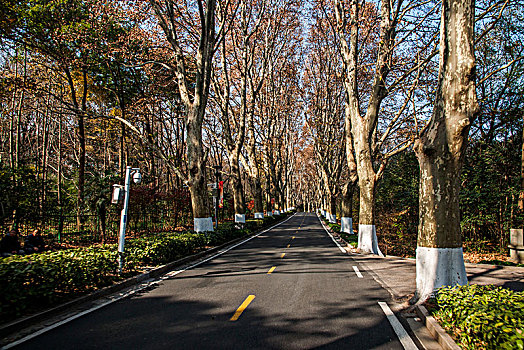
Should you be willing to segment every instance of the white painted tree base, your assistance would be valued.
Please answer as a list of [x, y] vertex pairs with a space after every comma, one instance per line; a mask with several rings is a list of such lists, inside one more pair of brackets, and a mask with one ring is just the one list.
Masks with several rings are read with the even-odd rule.
[[255, 219], [263, 219], [264, 217], [264, 213], [260, 212], [254, 214]]
[[246, 222], [245, 215], [246, 214], [235, 214], [235, 223], [244, 223]]
[[354, 234], [352, 223], [352, 218], [348, 217], [342, 217], [341, 220], [341, 232], [344, 232], [350, 234]]
[[201, 232], [210, 232], [214, 231], [213, 226], [213, 222], [211, 217], [206, 217], [208, 218], [194, 218], [194, 231], [198, 233]]
[[417, 287], [416, 296], [418, 300], [425, 300], [435, 292], [440, 287], [445, 286], [466, 285], [468, 282], [464, 263], [462, 247], [456, 248], [439, 248], [417, 247], [416, 254], [416, 285]]
[[335, 224], [337, 223], [336, 216], [335, 214], [329, 213], [328, 214], [328, 219], [330, 223], [335, 223]]
[[383, 256], [378, 246], [378, 242], [376, 234], [376, 229], [375, 225], [369, 225], [359, 224], [358, 248], [361, 252], [366, 253], [371, 253], [376, 255]]
[[278, 210], [274, 210], [274, 215], [280, 215], [280, 211]]

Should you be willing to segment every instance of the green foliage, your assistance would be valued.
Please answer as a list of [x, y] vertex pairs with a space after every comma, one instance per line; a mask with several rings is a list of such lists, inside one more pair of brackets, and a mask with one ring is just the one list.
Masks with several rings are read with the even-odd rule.
[[357, 248], [358, 246], [358, 235], [356, 234], [350, 234], [342, 232], [341, 231], [340, 235], [344, 241], [345, 241], [354, 248]]
[[337, 223], [328, 223], [328, 225], [334, 232], [339, 233], [340, 233], [341, 225]]
[[434, 314], [445, 328], [453, 333], [461, 347], [465, 349], [524, 349], [524, 292], [514, 292], [504, 288], [492, 286], [469, 285], [460, 287], [446, 287], [439, 290], [436, 299], [438, 307]]
[[503, 241], [505, 235], [513, 225], [522, 225], [522, 218], [519, 217], [515, 198], [518, 198], [520, 174], [520, 161], [521, 131], [513, 131], [502, 137], [506, 139], [499, 140], [495, 139], [490, 142], [479, 140], [468, 150], [462, 174], [463, 184], [460, 195], [461, 213], [462, 217], [461, 224], [465, 240], [475, 242], [487, 240], [497, 243], [504, 249], [508, 242]]
[[148, 264], [153, 265], [164, 264], [175, 260], [193, 253], [204, 248], [206, 244], [206, 238], [201, 234], [188, 232], [183, 234], [164, 233], [139, 239], [129, 240], [126, 249], [126, 261], [133, 264]]
[[70, 295], [83, 292], [109, 284], [116, 278], [114, 272], [117, 266], [117, 250], [110, 246], [103, 247], [97, 247], [73, 249], [22, 256], [14, 256], [0, 259], [0, 313], [5, 316], [19, 315], [25, 311], [45, 306], [61, 300]]
[[[4, 167], [0, 169], [0, 203], [2, 203], [0, 210], [0, 225], [12, 219], [14, 214], [15, 225], [23, 221], [31, 221], [39, 216], [38, 195], [42, 188], [42, 181], [38, 179], [33, 167], [22, 167], [17, 170]], [[47, 183], [43, 185], [47, 188]]]

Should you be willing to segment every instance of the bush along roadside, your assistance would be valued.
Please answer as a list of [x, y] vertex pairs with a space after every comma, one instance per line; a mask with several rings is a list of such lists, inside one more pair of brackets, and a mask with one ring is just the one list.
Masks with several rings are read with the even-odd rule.
[[161, 265], [195, 253], [211, 246], [216, 246], [247, 235], [273, 224], [288, 215], [284, 214], [277, 217], [269, 217], [262, 220], [247, 220], [245, 225], [240, 227], [233, 223], [223, 223], [213, 232], [202, 234], [191, 232], [170, 232], [151, 235], [136, 239], [130, 239], [126, 241], [124, 276], [117, 275], [117, 244], [43, 252], [29, 255], [0, 258], [0, 318], [3, 323], [29, 313], [44, 309], [73, 298], [79, 295], [110, 285], [114, 282], [138, 273], [140, 267]]
[[432, 312], [439, 322], [455, 339], [458, 345], [465, 349], [524, 349], [524, 292], [515, 292], [501, 287], [491, 286], [469, 285], [458, 287], [446, 287], [439, 290], [436, 297], [436, 307]]
[[337, 223], [331, 223], [324, 218], [321, 218], [323, 221], [333, 232], [338, 234], [346, 243], [350, 245], [354, 248], [358, 248], [358, 235], [354, 234], [350, 234], [343, 232], [341, 232], [341, 225]]

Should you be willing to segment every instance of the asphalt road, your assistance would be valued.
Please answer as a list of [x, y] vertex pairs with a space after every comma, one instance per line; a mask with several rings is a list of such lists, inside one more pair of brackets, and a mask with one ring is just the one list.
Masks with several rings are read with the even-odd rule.
[[156, 285], [133, 296], [119, 301], [63, 325], [19, 345], [15, 349], [256, 349], [404, 349], [378, 302], [387, 302], [391, 297], [365, 270], [359, 278], [353, 266], [359, 266], [351, 257], [342, 253], [326, 233], [315, 215], [299, 213], [283, 224], [210, 261], [166, 279]]

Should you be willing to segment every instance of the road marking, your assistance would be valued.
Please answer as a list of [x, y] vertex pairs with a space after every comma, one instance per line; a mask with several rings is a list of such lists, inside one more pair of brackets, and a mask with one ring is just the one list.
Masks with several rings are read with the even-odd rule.
[[267, 273], [267, 274], [271, 274], [276, 268], [276, 266], [271, 267], [270, 269]]
[[358, 278], [363, 278], [363, 276], [359, 270], [357, 266], [353, 266], [353, 268]]
[[131, 291], [123, 292], [107, 301], [95, 306], [92, 308], [81, 312], [56, 323], [39, 330], [11, 343], [5, 345], [1, 348], [2, 350], [11, 348], [25, 342], [60, 326], [90, 313], [113, 303], [126, 298], [154, 285], [158, 284], [165, 280], [202, 264], [222, 255], [235, 248], [285, 223], [294, 217], [296, 213], [285, 220], [272, 226], [269, 228], [238, 243], [232, 246], [220, 251], [216, 254], [180, 270], [173, 271], [153, 281], [146, 282]]
[[286, 253], [282, 253], [280, 258], [284, 258], [284, 257]]
[[418, 349], [414, 342], [409, 336], [403, 327], [389, 307], [386, 302], [378, 302], [378, 303], [387, 317], [387, 318], [405, 350], [416, 350]]
[[287, 248], [290, 248], [290, 244], [289, 245], [288, 243]]
[[252, 302], [255, 297], [255, 295], [249, 295], [245, 300], [239, 307], [236, 311], [234, 315], [230, 318], [230, 321], [234, 321], [238, 320], [238, 319], [246, 308]]
[[292, 236], [292, 239], [295, 239], [295, 236]]
[[331, 234], [327, 229], [323, 222], [319, 219], [320, 222], [322, 226], [326, 232], [333, 241], [337, 246], [340, 250], [341, 252], [346, 254], [347, 252], [334, 238]]

